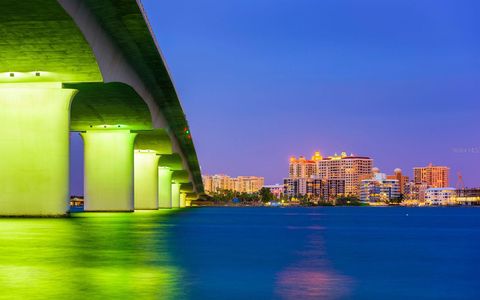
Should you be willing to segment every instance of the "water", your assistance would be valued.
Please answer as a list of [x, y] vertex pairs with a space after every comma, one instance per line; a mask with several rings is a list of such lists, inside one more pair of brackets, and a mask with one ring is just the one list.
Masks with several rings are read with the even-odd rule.
[[177, 211], [141, 212], [130, 214], [75, 214], [70, 219], [0, 219], [0, 299], [253, 299], [480, 299], [480, 208], [407, 208], [327, 207], [322, 208], [202, 208]]

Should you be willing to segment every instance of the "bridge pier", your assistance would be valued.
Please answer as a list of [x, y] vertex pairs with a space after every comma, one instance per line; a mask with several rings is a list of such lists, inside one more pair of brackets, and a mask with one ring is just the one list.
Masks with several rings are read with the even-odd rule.
[[69, 188], [69, 110], [71, 101], [77, 91], [70, 89], [62, 89], [59, 83], [26, 84], [20, 83], [0, 85], [0, 215], [11, 216], [44, 216], [65, 215], [68, 210]]
[[85, 200], [85, 211], [134, 211], [134, 142], [136, 134], [128, 130], [92, 130], [81, 134], [84, 140], [85, 172], [84, 192]]
[[180, 208], [180, 184], [178, 183], [172, 183], [171, 186], [171, 190], [172, 190], [171, 194], [172, 200], [172, 208]]
[[134, 156], [134, 208], [141, 210], [156, 210], [159, 208], [158, 195], [158, 164], [159, 156], [156, 152], [147, 150], [136, 150]]
[[185, 208], [186, 206], [186, 193], [182, 192], [181, 194], [180, 192], [180, 208]]
[[158, 190], [159, 208], [172, 208], [172, 170], [167, 167], [158, 166]]

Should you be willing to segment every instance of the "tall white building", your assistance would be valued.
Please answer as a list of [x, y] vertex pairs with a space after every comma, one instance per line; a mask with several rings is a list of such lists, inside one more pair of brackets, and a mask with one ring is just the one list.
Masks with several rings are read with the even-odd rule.
[[344, 151], [341, 155], [330, 156], [321, 160], [316, 161], [317, 176], [322, 179], [336, 179], [345, 180], [345, 195], [354, 195], [358, 196], [360, 193], [360, 188], [361, 180], [366, 179], [371, 177], [372, 173], [373, 160], [368, 157], [350, 155], [348, 157]]

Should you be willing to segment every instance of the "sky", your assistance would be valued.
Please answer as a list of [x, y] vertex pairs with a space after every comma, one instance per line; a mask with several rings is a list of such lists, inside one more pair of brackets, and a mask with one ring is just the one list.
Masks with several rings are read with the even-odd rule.
[[[430, 163], [449, 166], [451, 170], [451, 185], [455, 187], [457, 172], [461, 172], [466, 186], [480, 186], [480, 17], [480, 2], [475, 0], [234, 0], [143, 0], [145, 9], [174, 81], [190, 126], [203, 174], [225, 173], [232, 176], [249, 175], [264, 176], [267, 184], [280, 183], [288, 174], [288, 158], [293, 155], [311, 156], [315, 150], [328, 155], [344, 152], [373, 157], [375, 166], [388, 174], [398, 167], [411, 176], [413, 166], [423, 166]], [[74, 183], [80, 180], [81, 159], [73, 159]], [[72, 142], [73, 147], [79, 146], [77, 140]]]

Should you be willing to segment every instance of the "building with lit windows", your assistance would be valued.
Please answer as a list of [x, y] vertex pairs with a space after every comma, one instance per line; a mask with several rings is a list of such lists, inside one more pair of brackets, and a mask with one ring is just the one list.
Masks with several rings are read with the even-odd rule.
[[456, 190], [456, 194], [454, 200], [456, 204], [463, 205], [480, 205], [480, 188], [464, 188], [462, 189], [458, 189]]
[[428, 188], [425, 193], [425, 204], [428, 205], [450, 205], [455, 204], [455, 203], [454, 199], [456, 195], [455, 188], [449, 187], [446, 187], [442, 188]]
[[284, 196], [285, 194], [288, 198], [297, 197], [299, 196], [298, 185], [298, 178], [285, 178], [284, 181]]
[[441, 188], [449, 186], [449, 168], [445, 166], [434, 166], [430, 163], [427, 167], [414, 167], [414, 183], [418, 184], [422, 183], [426, 183], [429, 188]]
[[264, 177], [250, 176], [240, 176], [233, 178], [227, 175], [222, 174], [212, 175], [214, 176], [206, 175], [202, 176], [204, 184], [205, 192], [209, 194], [226, 190], [237, 191], [235, 192], [253, 193], [258, 192], [264, 184]]
[[232, 184], [230, 176], [222, 174], [219, 174], [211, 176], [208, 175], [202, 176], [203, 181], [205, 190], [207, 194], [210, 193], [217, 192], [223, 190], [231, 190], [232, 188], [231, 184]]
[[359, 196], [361, 180], [371, 178], [372, 172], [373, 161], [370, 157], [354, 156], [352, 153], [349, 157], [344, 151], [340, 155], [336, 155], [327, 157], [320, 160], [316, 161], [316, 176], [323, 179], [330, 179], [345, 180], [345, 194]]
[[393, 175], [387, 175], [387, 179], [394, 179], [398, 180], [400, 188], [400, 192], [402, 195], [406, 194], [407, 188], [407, 186], [409, 182], [409, 177], [402, 174], [402, 170], [400, 168], [396, 168]]
[[289, 178], [308, 178], [313, 175], [315, 174], [315, 162], [312, 156], [312, 160], [307, 160], [304, 156], [300, 156], [298, 159], [294, 156], [292, 156], [291, 158], [290, 156], [289, 169]]
[[387, 179], [387, 177], [384, 173], [380, 173], [376, 172], [373, 177], [374, 178], [362, 180], [361, 183], [360, 201], [367, 203], [386, 203], [391, 200], [400, 198], [400, 187], [398, 179]]
[[345, 195], [345, 180], [337, 179], [325, 179], [315, 178], [315, 175], [310, 178], [284, 178], [284, 194], [290, 197], [296, 197], [307, 196], [314, 200], [321, 200], [330, 201], [334, 200], [338, 197]]
[[254, 193], [259, 191], [264, 185], [264, 177], [250, 176], [238, 176], [237, 178], [233, 178], [234, 184], [234, 191], [248, 193]]
[[[332, 156], [324, 157], [318, 152], [316, 152], [309, 161], [301, 155], [298, 159], [291, 157], [289, 167], [289, 179], [305, 178], [305, 180], [296, 181], [297, 192], [303, 195], [306, 193], [307, 179], [313, 178], [322, 180], [327, 183], [330, 180], [342, 180], [344, 184], [344, 189], [343, 193], [346, 195], [352, 195], [359, 196], [361, 180], [371, 178], [373, 161], [370, 157], [347, 155], [344, 151], [339, 155], [336, 154]], [[293, 191], [293, 186], [286, 189]]]
[[409, 182], [406, 186], [405, 193], [405, 197], [404, 199], [408, 202], [419, 204], [423, 204], [425, 201], [425, 196], [426, 190], [430, 187], [425, 183], [416, 183], [412, 181], [413, 182]]

